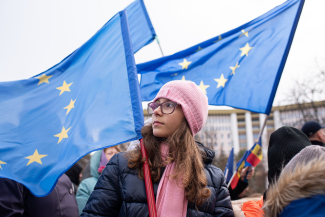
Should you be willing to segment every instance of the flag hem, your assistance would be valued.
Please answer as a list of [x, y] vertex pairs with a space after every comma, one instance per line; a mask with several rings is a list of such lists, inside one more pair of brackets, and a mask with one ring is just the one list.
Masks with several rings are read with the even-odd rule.
[[137, 134], [137, 139], [141, 139], [142, 137], [141, 130], [144, 124], [144, 120], [143, 113], [142, 104], [138, 79], [136, 66], [134, 58], [133, 50], [132, 45], [130, 38], [129, 28], [128, 23], [127, 15], [125, 14], [128, 13], [124, 10], [120, 12], [120, 15], [121, 29], [124, 47], [127, 69], [129, 84], [130, 95], [131, 99], [135, 130]]

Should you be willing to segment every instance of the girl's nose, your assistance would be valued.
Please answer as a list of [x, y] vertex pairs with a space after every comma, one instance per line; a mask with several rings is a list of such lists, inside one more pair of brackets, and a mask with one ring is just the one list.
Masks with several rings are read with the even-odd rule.
[[161, 106], [157, 106], [159, 107], [154, 110], [154, 113], [157, 117], [157, 115], [161, 116], [162, 115]]

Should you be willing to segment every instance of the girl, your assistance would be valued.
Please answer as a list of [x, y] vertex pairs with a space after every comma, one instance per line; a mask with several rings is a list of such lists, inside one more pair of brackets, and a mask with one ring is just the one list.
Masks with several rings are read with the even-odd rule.
[[[208, 113], [208, 101], [206, 96], [203, 92], [195, 83], [188, 81], [172, 81], [167, 83], [161, 88], [153, 102], [148, 104], [148, 113], [152, 115], [152, 124], [142, 127], [142, 133], [145, 147], [147, 151], [153, 184], [158, 217], [173, 216], [177, 217], [194, 216], [234, 216], [228, 191], [225, 184], [224, 176], [221, 170], [211, 165], [214, 156], [214, 152], [195, 142], [194, 137], [203, 127], [206, 121]], [[99, 179], [92, 194], [89, 199], [87, 204], [82, 213], [81, 217], [96, 216], [148, 216], [148, 210], [142, 166], [143, 162], [140, 149], [136, 148], [135, 150], [125, 153], [116, 154], [107, 165]]]

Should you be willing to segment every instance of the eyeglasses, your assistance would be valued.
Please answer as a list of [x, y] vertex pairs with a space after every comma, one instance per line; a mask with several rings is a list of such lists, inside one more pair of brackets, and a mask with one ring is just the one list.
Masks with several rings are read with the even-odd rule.
[[172, 114], [175, 110], [175, 109], [178, 104], [178, 103], [170, 101], [165, 101], [167, 102], [160, 103], [160, 104], [156, 102], [150, 102], [148, 105], [148, 109], [147, 107], [148, 114], [153, 114], [156, 109], [160, 106], [161, 108], [161, 112], [164, 114]]

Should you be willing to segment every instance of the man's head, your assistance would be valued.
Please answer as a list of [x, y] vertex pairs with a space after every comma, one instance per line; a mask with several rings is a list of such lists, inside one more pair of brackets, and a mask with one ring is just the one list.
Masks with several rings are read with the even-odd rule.
[[301, 130], [311, 141], [319, 141], [325, 143], [325, 132], [324, 130], [325, 126], [321, 126], [318, 122], [314, 121], [309, 121], [304, 124]]

